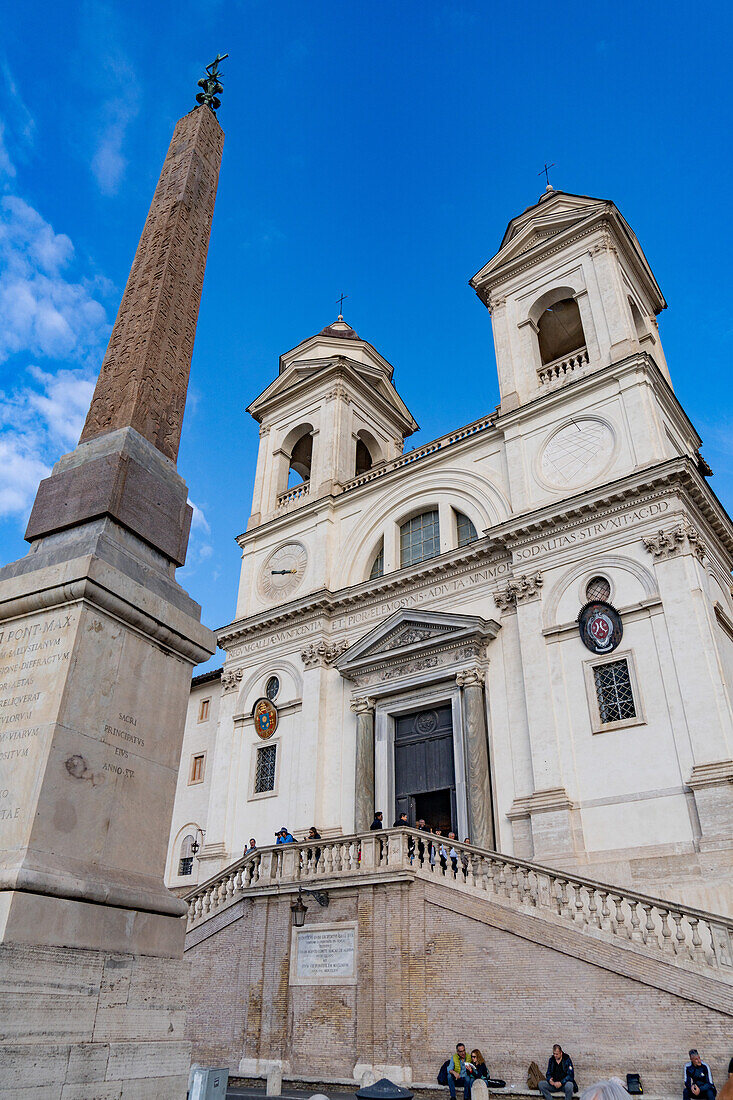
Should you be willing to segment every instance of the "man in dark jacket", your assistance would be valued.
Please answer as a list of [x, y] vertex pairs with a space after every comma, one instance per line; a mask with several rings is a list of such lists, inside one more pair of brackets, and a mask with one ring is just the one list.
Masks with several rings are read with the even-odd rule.
[[375, 812], [374, 819], [370, 826], [370, 830], [379, 830], [383, 828], [383, 815], [381, 811], [377, 811], [379, 812]]
[[717, 1091], [713, 1083], [712, 1076], [709, 1065], [702, 1061], [698, 1051], [694, 1048], [689, 1051], [690, 1060], [685, 1067], [685, 1072], [683, 1096], [684, 1100], [715, 1100]]
[[549, 1060], [545, 1081], [540, 1081], [539, 1090], [545, 1100], [550, 1100], [553, 1092], [564, 1092], [566, 1100], [572, 1100], [573, 1094], [577, 1087], [575, 1083], [573, 1063], [569, 1055], [564, 1052], [559, 1044], [554, 1044], [552, 1055]]
[[404, 827], [409, 827], [408, 816], [406, 812], [401, 812], [398, 816], [393, 825], [393, 828]]

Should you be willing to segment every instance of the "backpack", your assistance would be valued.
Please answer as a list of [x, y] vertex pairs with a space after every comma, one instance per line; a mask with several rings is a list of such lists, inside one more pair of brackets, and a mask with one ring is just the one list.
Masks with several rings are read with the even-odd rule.
[[540, 1082], [544, 1079], [538, 1065], [535, 1061], [532, 1061], [528, 1067], [527, 1076], [527, 1087], [531, 1090], [538, 1090]]
[[626, 1086], [627, 1092], [631, 1095], [643, 1095], [643, 1087], [638, 1073], [628, 1073], [626, 1076]]
[[437, 1078], [437, 1083], [443, 1086], [448, 1086], [448, 1069], [451, 1059], [447, 1059], [440, 1068]]

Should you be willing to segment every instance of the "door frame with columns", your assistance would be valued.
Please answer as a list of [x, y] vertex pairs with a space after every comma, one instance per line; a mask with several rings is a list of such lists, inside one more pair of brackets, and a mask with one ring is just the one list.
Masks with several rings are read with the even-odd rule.
[[428, 704], [450, 703], [452, 712], [458, 827], [462, 836], [469, 835], [478, 846], [493, 847], [495, 837], [493, 824], [495, 811], [490, 772], [488, 709], [483, 687], [488, 663], [488, 645], [498, 633], [501, 624], [478, 616], [400, 609], [362, 637], [334, 662], [342, 676], [354, 685], [351, 707], [356, 716], [355, 831], [367, 830], [376, 807], [391, 817], [395, 808], [394, 763], [394, 718]]

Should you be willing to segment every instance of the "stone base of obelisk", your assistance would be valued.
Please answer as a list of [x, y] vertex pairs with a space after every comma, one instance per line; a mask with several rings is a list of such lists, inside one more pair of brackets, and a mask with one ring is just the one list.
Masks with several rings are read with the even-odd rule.
[[190, 1062], [190, 1043], [184, 1041], [184, 1006], [188, 966], [183, 960], [79, 949], [4, 944], [0, 948], [0, 993], [3, 1041], [0, 1045], [0, 1100], [185, 1100]]
[[[163, 878], [192, 666], [214, 651], [213, 634], [200, 624], [200, 608], [175, 581], [174, 568], [167, 556], [108, 515], [35, 538], [28, 556], [0, 570], [0, 1035], [0, 1097], [42, 1097], [46, 1100], [185, 1097], [190, 1047], [183, 1040], [185, 965], [182, 960], [186, 904], [166, 890]], [[151, 457], [148, 463], [156, 478], [139, 507], [170, 515], [169, 499], [181, 497], [178, 474]], [[127, 430], [123, 444], [147, 462], [147, 451]], [[82, 467], [75, 507], [89, 499]], [[130, 482], [117, 478], [116, 507]]]

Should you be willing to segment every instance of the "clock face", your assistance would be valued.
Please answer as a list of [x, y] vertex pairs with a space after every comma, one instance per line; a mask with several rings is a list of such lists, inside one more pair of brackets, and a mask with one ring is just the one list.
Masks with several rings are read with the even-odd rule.
[[269, 600], [288, 598], [301, 584], [307, 564], [307, 551], [301, 543], [292, 542], [279, 547], [269, 555], [260, 569], [259, 580], [259, 588], [262, 595]]
[[586, 484], [602, 473], [611, 461], [614, 451], [614, 435], [610, 427], [602, 421], [594, 418], [579, 416], [570, 421], [553, 434], [540, 454], [539, 471], [542, 479], [555, 487], [561, 488]]

